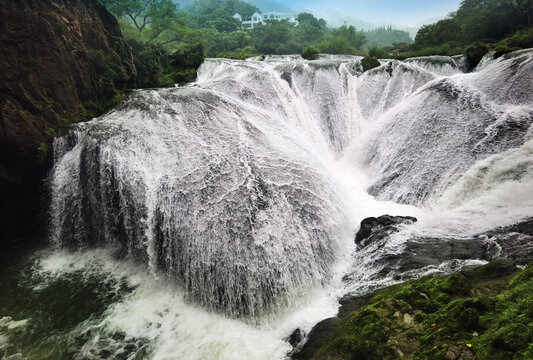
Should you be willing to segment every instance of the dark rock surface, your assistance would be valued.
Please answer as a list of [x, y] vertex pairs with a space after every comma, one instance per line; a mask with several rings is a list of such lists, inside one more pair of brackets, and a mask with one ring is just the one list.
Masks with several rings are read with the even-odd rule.
[[289, 343], [290, 344], [294, 347], [295, 347], [304, 339], [305, 335], [305, 333], [300, 329], [298, 328], [293, 331], [293, 332], [287, 339]]
[[406, 216], [400, 216], [382, 215], [384, 216], [365, 218], [361, 223], [360, 228], [355, 237], [355, 243], [361, 246], [366, 246], [371, 243], [381, 240], [392, 233], [398, 231], [398, 226], [402, 224], [411, 224], [417, 221], [417, 218]]
[[100, 113], [120, 101], [119, 93], [135, 73], [131, 51], [124, 41], [116, 19], [92, 0], [1, 0], [0, 5], [0, 225], [2, 232], [1, 241], [14, 235], [24, 236], [44, 222], [37, 220], [38, 210], [42, 203], [41, 189], [44, 176], [49, 165], [38, 161], [38, 154], [45, 155], [52, 132], [70, 123], [86, 120]]

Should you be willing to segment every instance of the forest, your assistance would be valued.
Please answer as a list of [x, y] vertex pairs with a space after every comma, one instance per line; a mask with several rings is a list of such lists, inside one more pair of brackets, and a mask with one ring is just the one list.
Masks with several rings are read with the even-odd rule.
[[319, 53], [365, 55], [375, 58], [382, 57], [404, 59], [410, 57], [429, 55], [456, 55], [465, 52], [474, 66], [486, 52], [494, 49], [499, 55], [513, 50], [533, 46], [532, 14], [533, 0], [464, 0], [456, 11], [436, 23], [422, 26], [413, 41], [407, 32], [388, 27], [379, 28], [369, 31], [360, 31], [348, 23], [336, 28], [327, 25], [326, 21], [309, 13], [301, 13], [296, 16], [297, 24], [284, 20], [268, 20], [252, 29], [243, 29], [240, 22], [232, 16], [238, 12], [244, 19], [262, 10], [241, 0], [197, 0], [182, 7], [177, 2], [170, 0], [98, 0], [118, 18], [123, 34], [137, 52], [136, 61], [137, 67], [141, 69], [138, 86], [165, 86], [177, 81], [186, 82], [195, 77], [193, 71], [181, 68], [192, 68], [205, 57], [222, 57], [240, 59], [265, 54], [301, 54], [308, 59], [316, 59]]
[[251, 30], [243, 30], [239, 21], [232, 17], [236, 13], [248, 19], [252, 14], [261, 10], [241, 0], [198, 0], [182, 8], [176, 3], [170, 0], [138, 0], [134, 1], [118, 0], [100, 0], [119, 19], [123, 33], [128, 38], [141, 42], [158, 44], [173, 52], [184, 44], [199, 43], [203, 46], [207, 57], [227, 57], [242, 58], [253, 55], [268, 54], [290, 54], [301, 53], [304, 48], [314, 45], [321, 53], [344, 54], [355, 54], [361, 51], [369, 38], [376, 38], [375, 43], [382, 45], [390, 45], [394, 43], [411, 40], [407, 32], [385, 28], [367, 33], [359, 31], [353, 26], [347, 24], [336, 28], [329, 27], [325, 20], [308, 13], [301, 13], [296, 16], [297, 25], [284, 20], [280, 21], [267, 21]]

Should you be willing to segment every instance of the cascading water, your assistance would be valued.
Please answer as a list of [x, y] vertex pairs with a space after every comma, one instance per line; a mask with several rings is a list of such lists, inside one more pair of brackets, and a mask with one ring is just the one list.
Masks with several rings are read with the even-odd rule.
[[[100, 358], [111, 352], [163, 359], [263, 359], [282, 358], [291, 348], [282, 339], [297, 327], [307, 330], [316, 322], [335, 313], [338, 297], [346, 293], [359, 293], [421, 274], [453, 271], [464, 265], [481, 263], [486, 259], [476, 253], [458, 258], [437, 259], [426, 257], [409, 268], [404, 265], [405, 254], [423, 253], [443, 242], [457, 242], [502, 248], [487, 231], [533, 216], [533, 50], [522, 50], [494, 60], [489, 55], [473, 73], [464, 74], [464, 58], [428, 57], [399, 62], [382, 60], [382, 66], [363, 73], [359, 58], [330, 56], [310, 62], [293, 57], [270, 57], [239, 61], [211, 59], [202, 64], [197, 82], [181, 88], [135, 91], [123, 106], [91, 122], [80, 124], [55, 142], [55, 163], [51, 178], [51, 238], [56, 245], [80, 252], [57, 251], [40, 260], [37, 272], [48, 279], [81, 269], [92, 274], [96, 262], [103, 273], [125, 280], [137, 290], [107, 308], [100, 320], [79, 325], [84, 344], [78, 358]], [[361, 248], [354, 244], [354, 235], [362, 218], [390, 213], [416, 216], [420, 221], [404, 226], [380, 243]], [[150, 272], [143, 272], [141, 264], [147, 264]]]

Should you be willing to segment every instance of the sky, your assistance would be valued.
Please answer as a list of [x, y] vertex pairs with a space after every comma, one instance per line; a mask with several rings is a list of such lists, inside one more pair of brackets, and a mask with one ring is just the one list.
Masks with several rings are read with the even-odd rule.
[[277, 0], [277, 2], [285, 5], [297, 11], [307, 10], [315, 14], [316, 16], [324, 18], [333, 25], [342, 24], [345, 20], [348, 24], [354, 19], [358, 19], [368, 23], [373, 23], [384, 24], [388, 23], [410, 27], [445, 17], [449, 12], [457, 10], [461, 0], [324, 0]]

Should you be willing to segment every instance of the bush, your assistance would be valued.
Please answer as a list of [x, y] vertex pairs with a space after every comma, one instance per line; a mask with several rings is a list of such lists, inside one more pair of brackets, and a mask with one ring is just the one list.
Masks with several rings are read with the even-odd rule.
[[362, 60], [363, 71], [365, 72], [369, 70], [380, 66], [379, 60], [375, 57], [365, 56]]
[[389, 54], [387, 50], [376, 46], [372, 46], [368, 48], [368, 55], [369, 57], [380, 58], [388, 58], [389, 56]]
[[487, 54], [489, 50], [488, 46], [484, 43], [480, 42], [477, 42], [470, 45], [465, 48], [464, 53], [469, 63], [470, 69], [473, 70], [479, 63], [485, 54]]
[[303, 58], [307, 60], [315, 60], [319, 58], [319, 50], [313, 46], [307, 46], [303, 51], [301, 55], [302, 57]]
[[204, 45], [199, 42], [194, 43], [184, 44], [177, 49], [171, 56], [171, 65], [177, 68], [197, 68], [201, 65], [205, 58], [204, 51]]
[[514, 47], [527, 48], [533, 47], [533, 28], [518, 31], [508, 38], [507, 38], [502, 41], [503, 45], [510, 47]]

